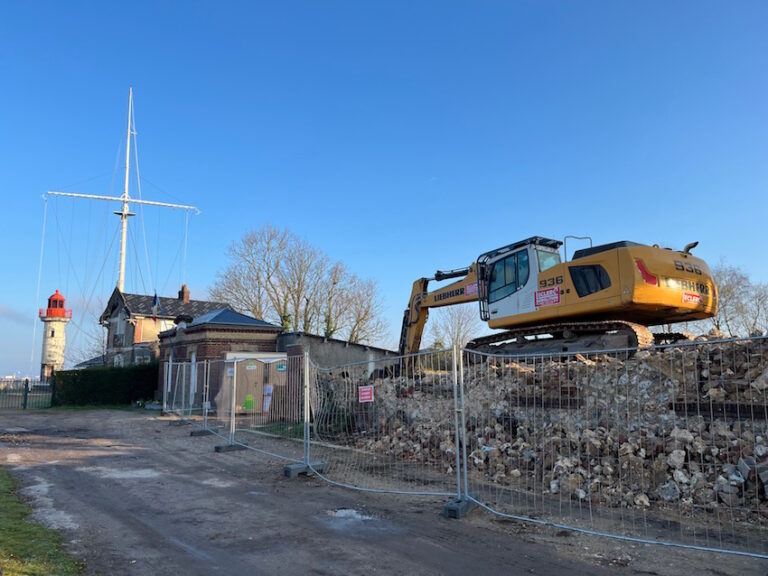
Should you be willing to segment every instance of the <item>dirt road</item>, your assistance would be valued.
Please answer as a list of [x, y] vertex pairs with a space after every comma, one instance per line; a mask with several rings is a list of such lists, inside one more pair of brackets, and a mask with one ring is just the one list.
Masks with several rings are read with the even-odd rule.
[[692, 574], [768, 574], [768, 562], [692, 551], [628, 544], [496, 520], [480, 510], [461, 522], [441, 517], [442, 500], [361, 493], [334, 487], [317, 478], [286, 479], [281, 475], [282, 463], [251, 451], [217, 454], [212, 449], [219, 441], [211, 437], [190, 438], [188, 426], [170, 426], [167, 419], [143, 412], [91, 411], [0, 412], [0, 461], [21, 482], [22, 496], [35, 507], [35, 519], [62, 532], [68, 551], [85, 560], [88, 574], [164, 575], [169, 574], [285, 574], [389, 574], [426, 575], [449, 574]]

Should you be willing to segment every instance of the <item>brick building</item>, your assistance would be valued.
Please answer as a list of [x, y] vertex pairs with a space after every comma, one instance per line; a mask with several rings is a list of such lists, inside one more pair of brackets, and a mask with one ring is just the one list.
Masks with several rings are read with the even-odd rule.
[[[205, 360], [223, 360], [233, 358], [251, 358], [269, 362], [277, 361], [285, 358], [285, 354], [277, 351], [277, 339], [283, 328], [256, 318], [239, 313], [227, 308], [222, 308], [197, 317], [188, 323], [183, 321], [174, 327], [159, 334], [159, 358], [163, 366], [159, 373], [157, 399], [162, 398], [164, 383], [169, 386], [168, 360], [175, 362], [189, 361], [195, 371], [198, 362]], [[211, 375], [211, 396], [215, 397], [220, 387], [224, 367], [222, 362], [214, 362], [210, 365]], [[192, 379], [197, 380], [196, 374]]]
[[158, 334], [174, 327], [174, 320], [179, 317], [196, 318], [216, 310], [229, 309], [228, 305], [224, 303], [190, 299], [190, 294], [186, 285], [182, 285], [177, 298], [158, 297], [155, 305], [155, 296], [124, 293], [115, 288], [99, 320], [101, 325], [107, 329], [107, 340], [105, 364], [109, 366], [123, 366], [146, 363], [158, 358], [159, 348]]
[[243, 357], [275, 356], [277, 352], [277, 338], [284, 328], [234, 311], [228, 308], [221, 308], [195, 318], [189, 323], [183, 322], [159, 334], [159, 357], [161, 361], [166, 361], [173, 357], [174, 363], [194, 359], [198, 361], [229, 358], [235, 355]]

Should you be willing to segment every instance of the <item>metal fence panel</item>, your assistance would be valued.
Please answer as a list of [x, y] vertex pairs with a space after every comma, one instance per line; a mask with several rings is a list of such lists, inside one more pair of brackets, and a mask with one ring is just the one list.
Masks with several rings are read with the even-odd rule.
[[234, 423], [234, 442], [245, 447], [288, 461], [301, 461], [304, 452], [303, 439], [303, 356], [271, 359], [242, 359], [235, 362], [236, 384], [233, 419]]
[[316, 368], [310, 397], [312, 414], [310, 452], [310, 460], [323, 462], [325, 466], [322, 477], [331, 482], [358, 489], [412, 494], [456, 496], [457, 492], [457, 451], [454, 358], [452, 351], [439, 351], [404, 357], [344, 365], [329, 369]]
[[186, 417], [190, 411], [190, 399], [191, 381], [190, 381], [192, 369], [190, 362], [175, 362], [169, 365], [168, 380], [167, 385], [168, 389], [166, 407], [166, 412], [170, 413], [182, 418]]
[[765, 390], [768, 385], [768, 352], [765, 339], [746, 340], [664, 347], [656, 350], [543, 356], [493, 356], [464, 350], [461, 373], [467, 454], [465, 484], [471, 499], [496, 513], [618, 537], [730, 551], [768, 554], [768, 434]]
[[51, 405], [52, 393], [50, 385], [40, 383], [35, 381], [31, 382], [26, 380], [6, 380], [0, 381], [0, 409], [20, 409], [18, 410], [49, 408]]
[[208, 360], [208, 407], [205, 413], [205, 421], [208, 429], [215, 434], [225, 439], [229, 442], [234, 442], [232, 427], [232, 391], [235, 375], [235, 366], [234, 362], [222, 360]]

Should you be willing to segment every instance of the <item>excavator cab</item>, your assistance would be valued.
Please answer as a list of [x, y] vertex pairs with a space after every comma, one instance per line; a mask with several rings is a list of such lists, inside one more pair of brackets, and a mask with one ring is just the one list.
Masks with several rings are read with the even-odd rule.
[[539, 289], [538, 281], [539, 273], [562, 263], [559, 248], [563, 242], [537, 236], [483, 254], [477, 259], [479, 304], [481, 317], [485, 322], [524, 313], [535, 312]]

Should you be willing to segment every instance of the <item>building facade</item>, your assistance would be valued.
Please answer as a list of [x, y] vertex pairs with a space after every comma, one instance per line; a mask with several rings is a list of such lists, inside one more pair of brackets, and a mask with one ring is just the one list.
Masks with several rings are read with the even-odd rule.
[[215, 310], [230, 309], [226, 303], [197, 300], [191, 300], [187, 285], [182, 285], [177, 298], [173, 298], [124, 293], [116, 288], [111, 295], [106, 307], [99, 320], [107, 331], [105, 362], [106, 366], [123, 366], [146, 363], [158, 358], [159, 350], [159, 333], [175, 328], [175, 320], [182, 319], [189, 321]]

